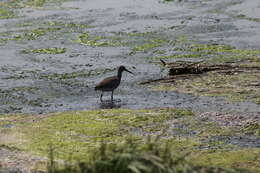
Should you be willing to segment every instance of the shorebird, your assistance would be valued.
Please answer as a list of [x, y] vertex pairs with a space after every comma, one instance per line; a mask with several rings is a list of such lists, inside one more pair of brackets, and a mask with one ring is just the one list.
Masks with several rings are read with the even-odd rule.
[[116, 88], [120, 85], [122, 74], [123, 70], [124, 71], [134, 74], [131, 71], [127, 70], [124, 66], [120, 66], [118, 69], [118, 71], [117, 76], [114, 76], [103, 79], [100, 83], [95, 86], [95, 90], [101, 90], [102, 92], [100, 96], [100, 101], [103, 102], [102, 100], [103, 92], [107, 92], [109, 91], [113, 92], [111, 94], [111, 101], [113, 101], [113, 93]]

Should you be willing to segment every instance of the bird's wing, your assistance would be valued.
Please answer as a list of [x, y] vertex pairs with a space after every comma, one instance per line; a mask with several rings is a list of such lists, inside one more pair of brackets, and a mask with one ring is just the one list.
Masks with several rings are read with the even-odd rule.
[[97, 84], [95, 88], [97, 89], [108, 88], [112, 88], [113, 86], [117, 86], [119, 84], [119, 80], [118, 80], [117, 76], [112, 76], [114, 77], [109, 77], [103, 80], [98, 84]]

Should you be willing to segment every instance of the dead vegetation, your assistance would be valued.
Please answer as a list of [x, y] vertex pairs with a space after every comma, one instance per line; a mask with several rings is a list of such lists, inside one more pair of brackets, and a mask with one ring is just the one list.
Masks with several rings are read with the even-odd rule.
[[[203, 61], [197, 62], [181, 61], [177, 61], [172, 63], [167, 63], [161, 59], [160, 60], [160, 61], [164, 68], [168, 70], [168, 76], [163, 78], [158, 79], [154, 79], [142, 82], [139, 84], [147, 84], [159, 82], [164, 83], [171, 83], [175, 81], [173, 80], [183, 79], [187, 79], [195, 77], [199, 77], [201, 75], [206, 74], [213, 71], [219, 74], [223, 74], [230, 75], [238, 73], [246, 73], [254, 71], [259, 71], [260, 73], [260, 66], [252, 64], [246, 65], [245, 61], [243, 62], [232, 63], [212, 64], [207, 64], [207, 63]], [[260, 83], [259, 83], [254, 86], [260, 86]]]

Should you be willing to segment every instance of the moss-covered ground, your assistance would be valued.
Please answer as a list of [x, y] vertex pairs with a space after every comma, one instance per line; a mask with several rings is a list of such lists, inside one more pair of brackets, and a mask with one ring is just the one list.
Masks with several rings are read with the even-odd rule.
[[131, 137], [135, 142], [141, 145], [146, 140], [148, 136], [156, 137], [160, 136], [159, 140], [160, 144], [171, 143], [171, 150], [179, 155], [186, 155], [187, 159], [199, 165], [216, 166], [227, 168], [243, 168], [255, 172], [259, 171], [259, 154], [260, 150], [253, 146], [249, 148], [232, 144], [232, 139], [229, 141], [225, 139], [231, 138], [235, 135], [242, 137], [249, 135], [245, 130], [248, 132], [253, 129], [246, 126], [239, 127], [233, 126], [223, 126], [215, 122], [197, 115], [189, 111], [174, 109], [159, 109], [137, 110], [118, 109], [118, 110], [75, 111], [37, 116], [23, 115], [2, 115], [0, 120], [1, 140], [1, 145], [16, 151], [21, 151], [35, 155], [47, 157], [51, 146], [54, 150], [55, 159], [89, 161], [92, 151], [96, 150], [100, 145], [100, 143], [113, 144], [118, 144], [122, 143]]

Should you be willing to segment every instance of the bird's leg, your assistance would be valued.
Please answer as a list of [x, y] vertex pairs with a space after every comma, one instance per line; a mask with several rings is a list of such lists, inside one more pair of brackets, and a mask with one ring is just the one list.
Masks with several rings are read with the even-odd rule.
[[102, 100], [103, 92], [103, 90], [100, 96], [100, 101], [103, 102]]
[[112, 89], [111, 97], [111, 101], [113, 101], [113, 91]]

